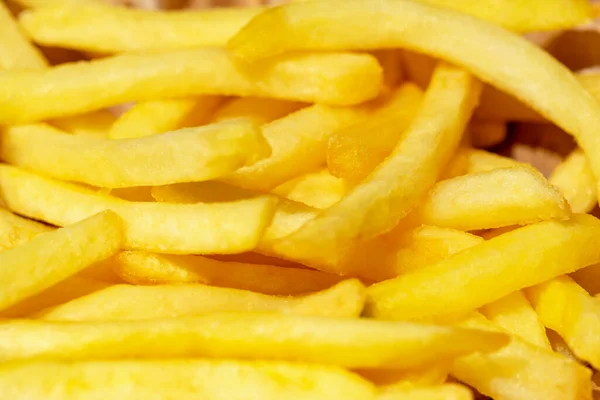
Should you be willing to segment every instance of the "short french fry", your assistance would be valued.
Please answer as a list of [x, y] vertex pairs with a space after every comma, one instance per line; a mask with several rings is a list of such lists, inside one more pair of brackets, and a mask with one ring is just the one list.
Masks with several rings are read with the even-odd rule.
[[232, 100], [225, 104], [217, 111], [213, 117], [213, 121], [218, 122], [235, 118], [249, 118], [259, 124], [265, 124], [277, 119], [285, 117], [285, 116], [298, 110], [303, 107], [303, 103], [264, 98], [250, 97], [241, 97]]
[[13, 211], [26, 216], [60, 226], [69, 225], [104, 210], [113, 210], [124, 220], [124, 245], [126, 249], [152, 251], [178, 254], [237, 253], [253, 249], [260, 239], [265, 228], [270, 222], [275, 210], [275, 202], [272, 197], [266, 196], [235, 202], [212, 204], [171, 204], [143, 202], [129, 202], [69, 183], [53, 180], [4, 164], [0, 164], [0, 199]]
[[119, 277], [127, 282], [140, 285], [159, 284], [202, 283], [217, 286], [248, 290], [260, 293], [275, 295], [295, 295], [324, 289], [340, 281], [340, 277], [314, 270], [235, 262], [226, 262], [199, 256], [181, 255], [162, 255], [137, 251], [126, 251], [120, 253], [114, 262], [114, 268]]
[[0, 310], [7, 309], [28, 297], [32, 296], [77, 273], [95, 262], [108, 258], [119, 250], [122, 240], [122, 225], [119, 217], [111, 212], [103, 212], [66, 228], [42, 234], [19, 246], [0, 253], [0, 279], [2, 286], [0, 297]]
[[258, 361], [178, 359], [163, 360], [140, 360], [94, 361], [77, 363], [53, 361], [21, 363], [3, 363], [0, 369], [0, 391], [14, 400], [44, 399], [49, 400], [127, 399], [134, 400], [167, 398], [216, 400], [249, 398], [265, 400], [291, 399], [296, 400], [312, 400], [325, 397], [329, 400], [375, 400], [375, 390], [372, 384], [345, 370], [337, 367], [310, 364]]
[[302, 54], [286, 56], [262, 66], [240, 69], [235, 66], [225, 50], [207, 48], [136, 54], [127, 54], [78, 63], [64, 64], [42, 71], [10, 71], [0, 73], [0, 107], [4, 110], [0, 119], [1, 124], [19, 124], [78, 114], [128, 102], [201, 95], [248, 95], [278, 98], [343, 106], [358, 104], [373, 98], [379, 94], [382, 84], [382, 70], [374, 57], [366, 54], [333, 53], [315, 54]]
[[566, 200], [556, 188], [547, 182], [540, 172], [529, 166], [519, 166], [510, 168], [497, 169], [482, 173], [465, 175], [439, 182], [432, 189], [411, 217], [425, 224], [468, 231], [473, 230], [495, 228], [514, 225], [523, 225], [553, 219], [567, 219], [572, 213]]
[[590, 363], [596, 370], [600, 364], [600, 301], [589, 295], [586, 291], [570, 278], [566, 276], [561, 276], [544, 283], [526, 289], [526, 293], [544, 325], [558, 333], [577, 357]]
[[428, 387], [424, 387], [414, 386], [409, 384], [407, 385], [388, 388], [384, 388], [378, 396], [378, 400], [473, 400], [473, 393], [467, 387], [457, 384], [446, 384]]
[[122, 187], [163, 185], [173, 183], [209, 180], [223, 176], [269, 155], [270, 149], [259, 129], [251, 121], [242, 119], [194, 128], [188, 128], [146, 138], [113, 140], [88, 136], [71, 135], [41, 124], [9, 127], [0, 134], [0, 157], [9, 163], [59, 179], [84, 183], [99, 187], [117, 188]]
[[229, 312], [208, 314], [195, 317], [158, 319], [143, 321], [88, 322], [8, 321], [0, 324], [0, 346], [2, 350], [0, 358], [5, 361], [33, 358], [83, 360], [101, 357], [105, 359], [136, 357], [150, 358], [167, 357], [198, 357], [287, 360], [337, 365], [352, 368], [378, 367], [411, 368], [428, 364], [440, 359], [448, 360], [475, 352], [485, 353], [496, 350], [508, 343], [508, 337], [502, 333], [454, 327], [359, 319], [288, 315], [268, 313]]
[[422, 101], [423, 95], [421, 90], [415, 85], [408, 82], [399, 88], [381, 110], [375, 112], [370, 118], [340, 130], [330, 137], [327, 152], [327, 165], [333, 175], [357, 183], [365, 178], [391, 153], [416, 114]]
[[305, 224], [298, 230], [274, 244], [275, 253], [303, 262], [329, 272], [345, 273], [335, 267], [338, 261], [357, 240], [372, 238], [390, 230], [419, 203], [422, 197], [435, 182], [440, 172], [458, 146], [465, 126], [477, 101], [479, 90], [479, 83], [464, 71], [442, 63], [437, 68], [432, 83], [425, 96], [422, 107], [404, 136], [387, 159], [365, 180], [340, 201]]
[[553, 350], [546, 335], [545, 327], [540, 320], [535, 311], [525, 296], [521, 291], [516, 291], [496, 301], [481, 307], [480, 312], [492, 322], [510, 334], [518, 337], [531, 344], [549, 350]]
[[487, 148], [492, 147], [501, 143], [504, 141], [507, 135], [507, 128], [505, 122], [474, 120], [469, 125], [470, 137], [472, 145], [477, 148]]
[[200, 126], [207, 122], [209, 117], [223, 100], [217, 96], [201, 96], [196, 98], [180, 99], [170, 99], [140, 102], [123, 114], [111, 127], [108, 136], [113, 139], [122, 139], [149, 136], [188, 127]]
[[266, 312], [276, 312], [284, 314], [309, 315], [342, 318], [359, 316], [364, 305], [365, 297], [365, 287], [357, 280], [346, 280], [320, 292], [300, 297], [283, 297], [266, 295], [245, 290], [215, 287], [198, 284], [145, 286], [115, 285], [55, 307], [40, 311], [35, 316], [44, 320], [65, 321], [137, 320], [191, 316], [223, 311]]
[[19, 69], [23, 68], [30, 69], [42, 69], [47, 67], [48, 63], [43, 54], [24, 37], [19, 27], [15, 22], [10, 11], [3, 1], [0, 5], [0, 37], [2, 37], [2, 51], [0, 51], [0, 69]]
[[0, 252], [7, 249], [13, 248], [30, 240], [37, 235], [51, 231], [53, 228], [38, 222], [24, 218], [14, 214], [2, 207], [0, 207]]
[[572, 278], [589, 293], [592, 295], [596, 295], [600, 293], [600, 264], [596, 264], [577, 270], [570, 274], [571, 278]]
[[600, 262], [600, 247], [595, 245], [595, 239], [600, 233], [600, 221], [589, 215], [574, 215], [570, 221], [546, 221], [516, 229], [456, 254], [436, 264], [369, 287], [365, 313], [376, 318], [410, 320], [452, 320], [478, 308], [501, 298], [517, 290], [543, 282], [551, 278]]
[[588, 163], [585, 155], [580, 150], [576, 150], [569, 155], [563, 162], [556, 167], [549, 179], [549, 182], [558, 188], [565, 197], [570, 205], [574, 213], [586, 213], [592, 210], [597, 202], [597, 197], [594, 177]]
[[348, 185], [345, 180], [331, 175], [327, 169], [322, 169], [316, 172], [309, 173], [281, 184], [272, 190], [273, 193], [297, 202], [303, 203], [314, 208], [323, 209], [327, 208], [338, 202], [348, 192]]

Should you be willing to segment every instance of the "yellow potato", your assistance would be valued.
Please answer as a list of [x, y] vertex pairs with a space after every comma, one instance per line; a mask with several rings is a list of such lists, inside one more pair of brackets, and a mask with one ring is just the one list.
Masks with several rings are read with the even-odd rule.
[[457, 384], [450, 383], [428, 387], [422, 387], [410, 385], [401, 386], [390, 388], [386, 388], [378, 395], [377, 400], [473, 400], [473, 394], [467, 387]]
[[563, 162], [556, 167], [549, 179], [549, 182], [558, 188], [565, 197], [570, 205], [574, 213], [586, 213], [591, 211], [597, 203], [597, 197], [594, 177], [588, 163], [585, 155], [580, 150], [576, 150], [569, 155]]
[[107, 258], [116, 253], [122, 244], [122, 224], [119, 217], [111, 212], [103, 212], [66, 228], [42, 234], [19, 246], [0, 253], [0, 274], [2, 285], [0, 293], [0, 310], [6, 309], [29, 297], [34, 295], [73, 275], [92, 264]]
[[0, 73], [0, 107], [4, 110], [0, 118], [2, 124], [18, 124], [77, 114], [127, 102], [154, 100], [158, 98], [184, 97], [199, 95], [248, 95], [270, 97], [343, 106], [361, 103], [378, 95], [382, 84], [382, 70], [374, 57], [366, 54], [335, 53], [290, 55], [263, 65], [242, 70], [234, 65], [226, 50], [208, 48], [121, 55], [85, 62], [65, 64], [41, 71], [10, 71]]
[[591, 264], [600, 262], [600, 247], [596, 246], [594, 238], [600, 235], [600, 221], [589, 215], [575, 215], [570, 221], [546, 221], [516, 229], [456, 254], [431, 266], [370, 286], [365, 313], [376, 318], [410, 320], [450, 320], [460, 317], [477, 308], [501, 298], [517, 290], [540, 283], [553, 277], [572, 272]]
[[[376, 2], [324, 0], [276, 7], [258, 15], [229, 42], [229, 49], [237, 60], [252, 62], [289, 51], [314, 50], [376, 49], [380, 48], [401, 47], [438, 57], [465, 68], [484, 81], [516, 97], [567, 132], [573, 135], [588, 158], [597, 183], [600, 179], [600, 157], [595, 157], [600, 151], [600, 135], [596, 134], [600, 122], [600, 103], [582, 87], [569, 70], [550, 55], [524, 38], [501, 28], [469, 16], [407, 0], [381, 0]], [[321, 21], [318, 35], [312, 34], [315, 24]]]
[[524, 294], [520, 291], [516, 291], [481, 308], [480, 312], [492, 322], [510, 334], [518, 337], [531, 344], [549, 350], [553, 350], [546, 335], [546, 331], [544, 326]]
[[11, 211], [60, 226], [71, 224], [104, 210], [113, 210], [124, 220], [124, 248], [132, 250], [142, 250], [169, 253], [199, 254], [206, 253], [237, 253], [253, 249], [260, 239], [265, 228], [270, 222], [275, 210], [275, 202], [272, 197], [266, 196], [235, 202], [212, 204], [172, 204], [141, 202], [129, 202], [69, 183], [53, 180], [4, 164], [0, 164], [0, 198]]
[[340, 273], [346, 272], [336, 268], [336, 263], [356, 240], [372, 238], [391, 229], [418, 204], [422, 197], [435, 182], [440, 172], [458, 146], [463, 131], [478, 98], [479, 83], [468, 74], [452, 66], [441, 64], [436, 70], [431, 87], [427, 91], [422, 107], [409, 128], [390, 156], [365, 180], [340, 201], [305, 224], [298, 230], [273, 245], [276, 253], [326, 271]]
[[369, 118], [356, 124], [351, 125], [338, 131], [330, 137], [327, 152], [327, 162], [330, 172], [335, 176], [343, 178], [355, 183], [362, 181], [391, 153], [416, 114], [422, 102], [423, 95], [421, 90], [414, 84], [408, 83], [403, 85], [393, 93], [391, 98], [381, 109], [377, 111]]
[[200, 126], [207, 122], [210, 116], [222, 101], [221, 97], [213, 96], [201, 96], [196, 98], [180, 99], [170, 99], [140, 102], [135, 105], [121, 116], [111, 127], [108, 136], [113, 139], [135, 138], [154, 135], [188, 127]]
[[495, 228], [514, 225], [523, 225], [551, 219], [567, 219], [572, 214], [568, 203], [558, 190], [547, 182], [540, 172], [529, 166], [508, 167], [475, 174], [470, 174], [438, 182], [410, 217], [425, 224], [468, 231], [473, 230]]
[[4, 250], [12, 248], [22, 244], [30, 240], [37, 235], [51, 231], [53, 228], [44, 224], [18, 216], [14, 214], [2, 207], [0, 207], [0, 252]]
[[501, 143], [504, 141], [507, 135], [507, 128], [505, 122], [474, 120], [469, 125], [470, 137], [472, 145], [477, 148], [487, 148], [492, 147]]
[[372, 384], [341, 368], [310, 364], [258, 361], [178, 359], [164, 360], [140, 360], [94, 361], [76, 363], [55, 361], [14, 363], [5, 363], [0, 366], [0, 391], [14, 400], [29, 400], [33, 399], [56, 400], [123, 399], [135, 400], [174, 398], [184, 400], [201, 398], [207, 400], [241, 399], [248, 398], [266, 400], [312, 400], [320, 398], [331, 400], [375, 400], [375, 390]]
[[88, 322], [14, 321], [0, 322], [0, 359], [7, 361], [31, 358], [83, 360], [101, 357], [107, 359], [122, 358], [197, 357], [283, 360], [329, 364], [353, 368], [378, 367], [410, 368], [428, 364], [439, 359], [448, 360], [475, 352], [484, 353], [497, 350], [508, 343], [508, 337], [503, 333], [453, 327], [359, 319], [239, 312], [207, 314], [195, 317], [158, 319], [143, 321]]
[[562, 337], [577, 357], [590, 363], [596, 370], [600, 365], [600, 302], [589, 294], [569, 277], [563, 276], [529, 288], [525, 291], [541, 320], [546, 327], [555, 331]]
[[88, 136], [68, 135], [51, 127], [39, 124], [9, 127], [0, 134], [0, 157], [9, 163], [59, 179], [80, 182], [99, 187], [117, 188], [122, 187], [163, 185], [174, 183], [209, 180], [223, 176], [269, 155], [270, 149], [259, 129], [251, 121], [242, 119], [194, 128], [187, 128], [146, 138], [113, 140]]
[[573, 279], [589, 293], [593, 295], [596, 295], [600, 293], [600, 264], [595, 264], [589, 266], [585, 268], [580, 269], [570, 274]]
[[47, 61], [41, 52], [26, 39], [22, 34], [19, 27], [14, 21], [11, 13], [3, 1], [0, 4], [0, 37], [2, 37], [2, 45], [3, 49], [0, 52], [0, 69], [18, 69], [22, 68], [31, 69], [42, 69], [48, 66]]
[[297, 202], [303, 203], [309, 206], [320, 209], [328, 208], [339, 201], [348, 192], [348, 185], [344, 180], [334, 176], [325, 168], [315, 172], [309, 173], [281, 184], [272, 190], [273, 193]]
[[[515, 400], [535, 399], [556, 400], [570, 400], [591, 399], [591, 371], [578, 363], [561, 355], [530, 344], [513, 335], [509, 344], [494, 352], [483, 354], [475, 354], [460, 358], [454, 362], [451, 372], [457, 379], [473, 387], [483, 394], [496, 399]], [[461, 326], [477, 329], [497, 330], [498, 328], [480, 315], [476, 315], [461, 324]]]
[[295, 295], [324, 289], [340, 281], [340, 277], [314, 270], [235, 262], [225, 262], [204, 257], [187, 255], [162, 255], [137, 251], [126, 251], [120, 253], [116, 258], [114, 266], [116, 272], [120, 278], [129, 283], [142, 285], [155, 284], [201, 283], [217, 286], [249, 290], [265, 294], [280, 295]]
[[36, 8], [24, 13], [20, 18], [20, 24], [30, 38], [40, 44], [103, 53], [111, 53], [146, 50], [157, 50], [200, 47], [215, 47], [224, 46], [231, 37], [253, 17], [263, 10], [259, 7], [229, 8], [221, 8], [205, 10], [190, 10], [170, 12], [160, 12], [111, 6], [99, 6], [95, 4], [80, 4], [67, 6], [58, 4], [42, 8]]
[[265, 98], [247, 97], [240, 97], [230, 101], [217, 110], [213, 117], [212, 121], [217, 122], [235, 118], [249, 118], [259, 124], [265, 124], [277, 119], [281, 118], [302, 108], [305, 105], [302, 103]]

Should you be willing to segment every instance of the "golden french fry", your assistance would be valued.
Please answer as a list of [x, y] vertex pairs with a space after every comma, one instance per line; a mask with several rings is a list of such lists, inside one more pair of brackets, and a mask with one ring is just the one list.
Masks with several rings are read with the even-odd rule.
[[[469, 16], [416, 2], [403, 0], [383, 0], [375, 3], [356, 1], [341, 2], [333, 0], [291, 4], [270, 9], [258, 15], [229, 42], [229, 48], [236, 59], [251, 62], [289, 51], [318, 50], [372, 49], [398, 47], [421, 52], [446, 60], [464, 68], [483, 80], [521, 100], [576, 138], [589, 160], [597, 185], [600, 178], [600, 157], [593, 157], [600, 152], [600, 136], [596, 133], [600, 122], [600, 103], [579, 84], [570, 71], [551, 56], [524, 38], [501, 28]], [[318, 21], [327, 21], [319, 26], [319, 35], [310, 34]]]
[[565, 197], [570, 205], [574, 213], [586, 213], [591, 211], [597, 203], [597, 197], [595, 184], [595, 180], [585, 155], [580, 150], [576, 150], [569, 155], [563, 162], [556, 167], [549, 179], [549, 182], [558, 188]]
[[529, 166], [518, 166], [509, 168], [497, 169], [482, 173], [465, 175], [439, 182], [432, 189], [411, 217], [425, 224], [468, 231], [473, 230], [495, 228], [514, 225], [523, 225], [553, 219], [568, 219], [572, 212], [566, 200], [556, 188], [547, 182], [540, 172]]
[[[168, 12], [161, 12], [102, 5], [92, 4], [57, 5], [33, 9], [20, 15], [20, 24], [30, 38], [40, 44], [103, 53], [201, 47], [215, 47], [224, 46], [231, 37], [253, 17], [263, 10], [259, 7], [225, 8]], [[128, 34], [123, 34], [124, 28]]]
[[3, 363], [0, 367], [0, 391], [10, 396], [10, 400], [23, 400], [40, 399], [51, 400], [128, 399], [135, 400], [174, 397], [181, 399], [201, 398], [211, 400], [251, 398], [265, 400], [293, 399], [298, 400], [311, 400], [324, 397], [330, 400], [375, 400], [375, 390], [372, 384], [345, 370], [334, 366], [266, 361], [169, 359], [165, 360], [137, 360], [93, 361], [76, 363], [55, 361], [15, 363]]
[[44, 224], [18, 216], [14, 214], [2, 207], [0, 207], [0, 252], [4, 250], [12, 248], [22, 244], [30, 240], [37, 235], [51, 231], [52, 228]]
[[410, 368], [425, 365], [439, 359], [448, 360], [475, 352], [485, 353], [496, 350], [508, 343], [508, 337], [502, 333], [454, 327], [359, 319], [239, 312], [205, 314], [201, 316], [142, 321], [89, 322], [11, 321], [0, 323], [1, 351], [0, 358], [4, 361], [32, 358], [84, 360], [100, 356], [105, 359], [136, 357], [150, 358], [167, 357], [220, 357], [227, 358], [289, 360], [337, 365], [353, 368], [378, 367]]
[[501, 143], [504, 141], [507, 135], [507, 128], [505, 122], [492, 121], [474, 120], [469, 125], [470, 137], [472, 145], [477, 148], [487, 148], [492, 147]]
[[49, 122], [50, 124], [59, 129], [76, 135], [85, 135], [106, 137], [116, 120], [116, 116], [111, 112], [107, 110], [99, 110], [96, 111], [64, 118], [55, 119]]
[[562, 337], [577, 357], [590, 363], [596, 370], [600, 364], [600, 302], [589, 294], [569, 277], [561, 276], [544, 283], [529, 288], [525, 291], [541, 320], [546, 327], [555, 331]]
[[[497, 399], [520, 400], [537, 398], [555, 400], [566, 400], [591, 399], [591, 371], [578, 363], [561, 355], [530, 344], [513, 335], [509, 344], [494, 352], [483, 354], [475, 354], [460, 358], [454, 362], [451, 372], [457, 379], [473, 387], [483, 394]], [[477, 329], [486, 329], [495, 331], [499, 329], [479, 314], [475, 314], [466, 321], [461, 323], [461, 326]]]
[[2, 37], [2, 51], [0, 51], [0, 69], [18, 69], [22, 68], [31, 69], [42, 69], [48, 66], [47, 61], [41, 52], [26, 39], [22, 34], [19, 27], [14, 21], [11, 13], [3, 1], [0, 5], [0, 37]]
[[309, 173], [281, 184], [272, 190], [273, 193], [297, 202], [303, 203], [309, 206], [321, 209], [327, 208], [338, 202], [348, 192], [348, 186], [345, 180], [334, 176], [326, 169], [322, 169], [316, 172]]
[[395, 386], [391, 388], [384, 388], [378, 396], [377, 400], [473, 400], [473, 394], [467, 387], [457, 384], [450, 383], [428, 387], [422, 387], [410, 385]]
[[570, 274], [571, 278], [572, 278], [590, 294], [595, 295], [600, 293], [600, 264], [595, 264], [589, 266], [585, 268], [580, 269]]
[[549, 350], [553, 350], [546, 335], [544, 326], [524, 294], [520, 291], [516, 291], [481, 308], [480, 312], [492, 322], [510, 334], [518, 337], [531, 344]]
[[357, 183], [365, 178], [391, 153], [416, 114], [421, 104], [423, 96], [422, 92], [415, 84], [408, 83], [403, 85], [392, 94], [392, 98], [384, 105], [382, 109], [377, 111], [369, 118], [356, 124], [351, 125], [338, 131], [330, 137], [327, 152], [327, 164], [330, 171], [333, 175]]
[[113, 139], [122, 139], [149, 136], [189, 127], [200, 126], [207, 122], [210, 116], [222, 101], [221, 97], [213, 96], [201, 96], [196, 98], [182, 99], [170, 99], [140, 102], [123, 114], [110, 128], [108, 136]]
[[17, 126], [7, 128], [0, 134], [0, 157], [11, 164], [39, 172], [58, 179], [80, 182], [99, 187], [117, 188], [122, 187], [162, 185], [183, 182], [210, 180], [227, 174], [269, 155], [270, 150], [259, 129], [251, 121], [242, 119], [194, 128], [188, 128], [146, 138], [114, 140], [103, 138], [70, 135], [43, 124]]
[[302, 103], [265, 98], [247, 97], [241, 97], [232, 100], [221, 107], [215, 114], [212, 120], [218, 122], [235, 118], [249, 118], [259, 124], [265, 124], [285, 116], [302, 108], [304, 104]]
[[600, 234], [600, 221], [589, 215], [574, 215], [570, 221], [546, 221], [516, 229], [456, 254], [436, 264], [369, 287], [366, 311], [368, 315], [378, 318], [409, 320], [450, 320], [460, 317], [477, 308], [501, 298], [517, 290], [537, 284], [554, 277], [600, 262], [600, 248], [596, 246], [594, 238]]
[[127, 54], [73, 64], [65, 64], [41, 71], [11, 71], [0, 73], [0, 106], [4, 111], [0, 117], [0, 124], [24, 123], [77, 114], [127, 102], [154, 100], [158, 98], [184, 97], [199, 95], [251, 95], [321, 103], [343, 106], [361, 103], [378, 95], [382, 84], [382, 70], [374, 57], [366, 54], [335, 53], [290, 55], [258, 67], [252, 67], [242, 70], [234, 65], [225, 50], [207, 48], [136, 54]]
[[422, 197], [435, 182], [440, 172], [458, 146], [463, 131], [478, 97], [479, 83], [468, 74], [449, 65], [441, 64], [436, 70], [431, 87], [427, 91], [423, 104], [417, 116], [389, 157], [365, 180], [340, 201], [305, 224], [295, 232], [274, 244], [275, 253], [330, 272], [345, 273], [335, 267], [339, 260], [356, 240], [372, 238], [391, 229], [416, 206]]
[[214, 204], [174, 204], [139, 202], [129, 202], [69, 183], [53, 180], [8, 165], [0, 164], [0, 198], [8, 208], [20, 214], [60, 226], [69, 225], [103, 210], [113, 210], [124, 220], [124, 245], [126, 249], [188, 254], [217, 253], [236, 253], [253, 249], [261, 238], [263, 230], [270, 222], [275, 209], [275, 200], [268, 196], [234, 202]]
[[111, 212], [103, 212], [71, 226], [42, 234], [19, 246], [0, 253], [0, 274], [3, 284], [0, 294], [0, 309], [5, 309], [12, 306], [28, 297], [32, 296], [75, 274], [95, 262], [108, 258], [119, 250], [122, 240], [122, 225], [119, 217]]
[[340, 277], [314, 270], [235, 262], [225, 262], [204, 257], [185, 255], [162, 255], [137, 251], [126, 251], [120, 253], [116, 258], [114, 267], [119, 277], [129, 283], [143, 285], [156, 284], [202, 283], [223, 287], [250, 290], [260, 293], [276, 295], [295, 295], [324, 289], [340, 281]]

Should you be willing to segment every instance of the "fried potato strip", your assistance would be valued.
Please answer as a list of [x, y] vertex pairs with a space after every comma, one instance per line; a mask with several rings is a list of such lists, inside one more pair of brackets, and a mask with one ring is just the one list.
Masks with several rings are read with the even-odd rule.
[[563, 162], [556, 167], [549, 179], [549, 182], [558, 188], [565, 197], [570, 205], [573, 213], [586, 213], [591, 211], [597, 203], [597, 198], [595, 180], [585, 155], [580, 150], [576, 150], [569, 155]]

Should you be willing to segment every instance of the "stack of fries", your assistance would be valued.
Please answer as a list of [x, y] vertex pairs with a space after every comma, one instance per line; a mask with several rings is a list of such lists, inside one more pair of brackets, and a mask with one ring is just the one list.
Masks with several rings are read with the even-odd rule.
[[[600, 244], [597, 194], [600, 182], [600, 71], [568, 57], [594, 52], [587, 39], [565, 40], [564, 32], [593, 31], [597, 10], [585, 0], [305, 0], [274, 7], [253, 3], [248, 7], [203, 9], [205, 2], [142, 1], [110, 4], [96, 0], [16, 0], [9, 6], [0, 2], [0, 317], [0, 398], [9, 400], [168, 399], [239, 400], [464, 400], [483, 395], [496, 400], [587, 400], [595, 394], [593, 372], [600, 367]], [[515, 146], [515, 137], [523, 137], [554, 146]]]

